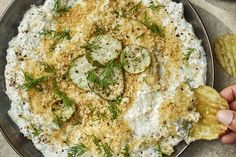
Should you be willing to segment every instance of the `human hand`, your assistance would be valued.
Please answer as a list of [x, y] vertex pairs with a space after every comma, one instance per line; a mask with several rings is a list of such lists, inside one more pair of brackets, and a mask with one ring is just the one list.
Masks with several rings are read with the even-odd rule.
[[236, 84], [235, 84], [226, 88], [220, 92], [221, 96], [227, 100], [229, 104], [229, 110], [222, 110], [218, 111], [217, 116], [218, 121], [220, 122], [229, 128], [229, 130], [226, 134], [221, 137], [221, 141], [226, 144], [236, 144]]

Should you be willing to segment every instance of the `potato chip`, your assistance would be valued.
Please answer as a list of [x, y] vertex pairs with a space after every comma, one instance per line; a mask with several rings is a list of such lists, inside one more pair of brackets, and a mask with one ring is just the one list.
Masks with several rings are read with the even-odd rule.
[[218, 61], [221, 65], [226, 71], [227, 73], [231, 75], [236, 79], [236, 35], [231, 34], [227, 34], [225, 35], [224, 35], [215, 40], [214, 47], [214, 51], [216, 55], [216, 57]]
[[197, 111], [201, 114], [201, 117], [197, 123], [193, 124], [193, 126], [190, 130], [189, 136], [194, 140], [204, 139], [207, 140], [211, 140], [216, 139], [227, 130], [227, 126], [226, 128], [223, 124], [221, 124], [217, 121], [216, 116], [217, 112], [222, 109], [228, 109], [228, 104], [226, 100], [221, 97], [217, 91], [210, 87], [203, 85], [196, 89], [195, 88], [196, 100], [196, 107]]

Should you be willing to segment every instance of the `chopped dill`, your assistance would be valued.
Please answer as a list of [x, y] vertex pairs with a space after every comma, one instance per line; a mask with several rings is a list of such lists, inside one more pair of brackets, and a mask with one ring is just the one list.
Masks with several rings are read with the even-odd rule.
[[69, 40], [71, 39], [70, 30], [59, 31], [51, 30], [44, 29], [42, 32], [39, 32], [40, 35], [47, 36], [54, 40], [59, 41], [64, 39]]
[[115, 65], [116, 67], [116, 64], [114, 60], [113, 60], [109, 62], [108, 62], [101, 73], [102, 74], [97, 75], [96, 70], [96, 69], [89, 72], [87, 79], [92, 82], [96, 84], [104, 89], [107, 89], [110, 85], [114, 85], [115, 84], [115, 80], [113, 78], [114, 74], [114, 70], [113, 72]]
[[121, 111], [119, 110], [117, 105], [113, 103], [111, 103], [108, 107], [108, 108], [111, 113], [111, 120], [114, 120], [118, 118], [118, 113]]
[[98, 151], [101, 152], [102, 151], [101, 144], [101, 140], [99, 139], [94, 135], [92, 135], [92, 140], [93, 142], [96, 146]]
[[158, 25], [151, 21], [150, 20], [147, 16], [147, 12], [145, 12], [144, 21], [142, 22], [141, 23], [147, 27], [151, 32], [161, 37], [162, 37], [166, 36], [164, 35], [164, 31], [162, 27]]
[[64, 40], [69, 40], [71, 39], [70, 30], [60, 31], [50, 30], [44, 29], [43, 31], [39, 32], [39, 34], [50, 38], [54, 40], [54, 41], [51, 46], [50, 49], [52, 51], [54, 51], [59, 41]]
[[104, 154], [104, 157], [112, 157], [112, 153], [113, 154], [111, 149], [109, 145], [106, 143], [102, 143], [100, 139], [99, 139], [94, 135], [92, 135], [92, 140], [95, 145], [96, 145], [97, 149], [99, 152], [100, 154], [102, 150]]
[[109, 145], [107, 143], [103, 143], [102, 146], [102, 148], [104, 152], [104, 157], [112, 157], [112, 153], [113, 154], [111, 149]]
[[74, 146], [69, 148], [68, 151], [68, 157], [75, 157], [83, 155], [88, 149], [83, 143], [80, 143]]
[[130, 153], [129, 152], [129, 146], [130, 145], [126, 144], [124, 150], [124, 152], [122, 153], [124, 157], [131, 157]]
[[60, 129], [62, 125], [62, 120], [61, 119], [58, 115], [54, 114], [55, 116], [53, 120], [53, 121], [56, 125], [56, 127], [57, 125]]
[[120, 105], [121, 101], [122, 103], [123, 96], [120, 96], [116, 98], [116, 99], [112, 101], [111, 100], [109, 105], [108, 108], [111, 114], [111, 120], [114, 120], [118, 118], [118, 113], [120, 113], [121, 112], [118, 107], [117, 105]]
[[143, 32], [145, 33], [142, 33], [136, 37], [136, 41], [138, 39], [144, 38], [144, 37], [147, 32]]
[[70, 106], [71, 108], [74, 103], [74, 101], [67, 96], [66, 93], [62, 92], [59, 88], [56, 82], [54, 80], [53, 85], [54, 93], [61, 99], [62, 99], [64, 105], [69, 108]]
[[90, 43], [88, 43], [84, 45], [80, 46], [80, 48], [83, 48], [87, 50], [92, 51], [99, 49], [100, 49], [99, 44], [99, 43], [101, 40], [101, 36], [99, 35], [97, 36], [96, 36], [94, 40]]
[[188, 48], [186, 53], [184, 55], [184, 60], [189, 60], [189, 59], [191, 55], [195, 50], [194, 48]]
[[139, 8], [140, 10], [141, 4], [143, 2], [140, 1], [139, 3], [135, 5], [130, 9], [126, 12], [126, 15], [131, 14], [129, 13], [133, 14], [137, 12], [138, 12]]
[[41, 130], [36, 128], [36, 126], [32, 124], [31, 125], [32, 129], [33, 127], [33, 135], [34, 137], [38, 136], [41, 132]]
[[153, 11], [158, 11], [162, 8], [166, 6], [162, 5], [155, 5], [153, 4], [148, 7], [148, 8], [152, 10]]
[[61, 6], [61, 4], [60, 0], [56, 0], [54, 6], [53, 11], [54, 11], [58, 14], [60, 15], [69, 11], [70, 9], [70, 7]]
[[106, 32], [105, 28], [101, 27], [100, 28], [97, 24], [95, 30], [95, 32], [93, 34], [96, 36], [102, 35], [106, 33]]
[[27, 72], [24, 72], [25, 82], [24, 84], [19, 87], [22, 88], [27, 89], [25, 90], [36, 89], [38, 91], [42, 91], [42, 89], [41, 84], [47, 81], [48, 79], [48, 77], [47, 76], [43, 76], [36, 79], [32, 78]]
[[159, 144], [158, 144], [156, 148], [154, 150], [159, 157], [163, 157], [163, 152]]
[[126, 59], [127, 55], [128, 52], [126, 51], [122, 51], [121, 54], [120, 61], [120, 65], [122, 69], [127, 63]]
[[193, 79], [189, 78], [184, 82], [186, 83], [190, 86], [191, 86], [191, 82], [193, 82]]
[[48, 73], [55, 73], [55, 68], [51, 65], [49, 65], [49, 64], [45, 62], [41, 62], [41, 63], [44, 67], [44, 70]]

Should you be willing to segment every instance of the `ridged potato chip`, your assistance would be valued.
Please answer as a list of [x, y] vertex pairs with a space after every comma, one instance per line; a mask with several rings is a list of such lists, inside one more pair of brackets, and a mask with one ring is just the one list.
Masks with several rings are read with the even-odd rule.
[[234, 34], [228, 34], [221, 36], [215, 40], [214, 47], [214, 51], [216, 55], [216, 57], [218, 61], [221, 65], [226, 71], [227, 73], [231, 75], [236, 79], [236, 35]]
[[207, 140], [211, 140], [216, 139], [227, 130], [227, 126], [226, 128], [223, 124], [221, 124], [217, 121], [216, 116], [217, 112], [222, 109], [228, 109], [228, 104], [226, 100], [222, 98], [218, 92], [212, 88], [204, 85], [202, 85], [195, 89], [196, 101], [196, 108], [199, 113], [200, 113], [201, 117], [197, 123], [193, 124], [193, 126], [190, 130], [190, 131], [189, 135], [191, 139], [196, 140], [204, 139]]

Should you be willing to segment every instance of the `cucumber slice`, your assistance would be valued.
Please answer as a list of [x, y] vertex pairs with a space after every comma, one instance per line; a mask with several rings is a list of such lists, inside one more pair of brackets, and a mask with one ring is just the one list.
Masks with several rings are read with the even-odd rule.
[[121, 62], [125, 70], [130, 73], [140, 73], [144, 71], [148, 68], [151, 63], [151, 57], [148, 51], [143, 47], [136, 45], [132, 45], [125, 47], [125, 48], [120, 57]]
[[117, 67], [107, 67], [103, 68], [98, 68], [91, 71], [88, 76], [88, 84], [92, 91], [104, 99], [109, 100], [114, 100], [118, 97], [122, 95], [124, 90], [124, 77], [122, 69], [121, 69]]
[[[93, 37], [90, 39], [88, 45], [90, 45], [90, 47], [88, 50], [89, 56], [91, 57], [92, 61], [92, 62], [96, 62], [96, 61], [102, 65], [104, 65], [110, 61], [117, 58], [119, 56], [121, 49], [122, 51], [122, 46], [121, 42], [117, 39], [114, 38], [110, 35], [98, 35], [100, 36]], [[91, 61], [90, 63], [92, 64]]]
[[75, 111], [75, 107], [74, 104], [71, 106], [66, 106], [63, 102], [62, 100], [59, 100], [54, 103], [53, 104], [51, 108], [52, 111], [55, 116], [61, 120], [59, 121], [65, 122], [69, 119], [71, 118]]
[[77, 58], [73, 61], [71, 66], [69, 70], [69, 76], [73, 83], [74, 83], [80, 88], [86, 91], [89, 91], [90, 89], [88, 85], [87, 80], [88, 72], [95, 68], [90, 64], [86, 58], [86, 56], [82, 56], [82, 57]]

